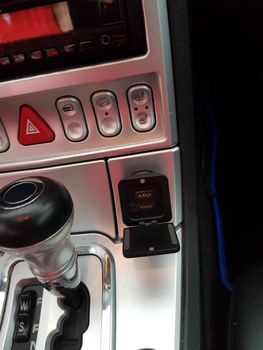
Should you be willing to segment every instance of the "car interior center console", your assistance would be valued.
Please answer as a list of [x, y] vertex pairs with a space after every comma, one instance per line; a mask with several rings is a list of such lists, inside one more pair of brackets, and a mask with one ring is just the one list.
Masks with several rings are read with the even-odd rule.
[[[97, 0], [37, 1], [9, 1], [0, 2], [0, 216], [7, 224], [0, 229], [0, 350], [33, 349], [53, 350], [64, 349], [121, 350], [179, 350], [181, 345], [182, 254], [184, 250], [182, 239], [182, 190], [180, 148], [178, 143], [175, 96], [167, 3], [162, 0]], [[71, 197], [72, 210], [64, 223], [59, 210], [66, 199], [62, 196], [53, 208], [51, 203], [61, 189]], [[77, 288], [78, 306], [72, 304], [71, 292]], [[32, 18], [31, 30], [26, 19]], [[54, 183], [54, 189], [45, 192]]]

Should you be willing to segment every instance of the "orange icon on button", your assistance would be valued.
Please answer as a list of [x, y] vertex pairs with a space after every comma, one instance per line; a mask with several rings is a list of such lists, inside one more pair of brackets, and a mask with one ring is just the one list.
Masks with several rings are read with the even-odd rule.
[[20, 114], [19, 129], [18, 138], [19, 142], [23, 145], [30, 145], [42, 143], [52, 142], [55, 138], [55, 134], [54, 132], [47, 123], [31, 106], [27, 105], [23, 105], [20, 109]]

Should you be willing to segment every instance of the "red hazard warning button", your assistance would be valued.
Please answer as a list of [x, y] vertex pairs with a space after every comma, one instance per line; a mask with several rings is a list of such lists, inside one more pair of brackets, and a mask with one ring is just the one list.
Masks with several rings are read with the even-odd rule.
[[23, 145], [29, 145], [43, 143], [52, 142], [55, 137], [55, 133], [41, 116], [31, 107], [27, 105], [23, 105], [20, 109], [20, 116], [19, 129], [18, 138], [19, 142]]

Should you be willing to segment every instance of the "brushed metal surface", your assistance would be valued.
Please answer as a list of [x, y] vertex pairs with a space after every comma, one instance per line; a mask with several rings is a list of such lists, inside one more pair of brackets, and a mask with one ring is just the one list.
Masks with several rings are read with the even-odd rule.
[[[1, 154], [0, 169], [5, 171], [59, 164], [118, 155], [169, 146], [177, 143], [176, 119], [170, 44], [166, 2], [162, 0], [142, 0], [147, 35], [148, 51], [144, 56], [74, 69], [15, 80], [0, 83], [1, 118], [7, 131], [10, 141], [10, 146], [9, 150]], [[153, 130], [144, 133], [138, 132], [132, 128], [126, 93], [131, 85], [146, 84], [152, 88], [156, 115], [156, 125]], [[110, 90], [117, 96], [122, 126], [121, 133], [109, 139], [102, 136], [97, 129], [96, 122], [90, 99], [92, 93], [102, 90]], [[17, 139], [19, 120], [19, 107], [23, 104], [27, 104], [33, 107], [47, 122], [57, 135], [53, 143], [27, 146], [22, 146]], [[72, 96], [81, 101], [90, 135], [84, 140], [79, 142], [70, 142], [65, 136], [56, 107], [56, 100], [64, 96]]]
[[[88, 287], [91, 299], [90, 312], [90, 325], [83, 337], [83, 349], [102, 350], [101, 346], [103, 306], [102, 301], [102, 283], [103, 279], [102, 274], [102, 265], [100, 259], [92, 255], [79, 257], [80, 270], [83, 283]], [[25, 262], [21, 261], [15, 264], [11, 275], [8, 295], [5, 312], [0, 333], [0, 350], [10, 350], [11, 348], [15, 326], [14, 322], [17, 305], [18, 295], [23, 287], [35, 281], [34, 277]], [[64, 311], [60, 306], [57, 297], [43, 289], [42, 305], [39, 323], [37, 339], [33, 349], [40, 350], [50, 350], [50, 346], [52, 338], [59, 330], [62, 322], [66, 315]], [[113, 348], [108, 345], [104, 350], [109, 350]]]
[[[101, 350], [102, 324], [102, 281], [103, 281], [101, 260], [93, 255], [79, 257], [79, 262], [82, 281], [88, 288], [90, 295], [91, 304], [90, 305], [90, 324], [88, 329], [83, 336], [83, 349]], [[50, 350], [50, 345], [52, 338], [63, 319], [65, 317], [57, 303], [57, 299], [53, 297], [50, 293], [44, 290], [42, 306], [39, 325], [40, 325], [36, 346], [36, 350]], [[109, 346], [104, 350], [110, 350]], [[53, 305], [55, 309], [52, 309]]]
[[0, 153], [5, 152], [7, 151], [10, 145], [8, 136], [6, 132], [5, 128], [0, 118]]
[[[87, 347], [87, 341], [95, 336], [91, 331], [89, 335], [84, 334], [83, 349], [91, 348], [95, 350], [135, 350], [144, 349], [167, 350], [180, 350], [181, 289], [181, 253], [131, 259], [124, 258], [122, 254], [122, 244], [113, 242], [107, 237], [95, 233], [91, 234], [74, 235], [72, 239], [79, 255], [80, 262], [84, 260], [84, 265], [80, 265], [83, 280], [90, 276], [86, 283], [96, 295], [91, 293], [91, 299], [96, 299], [91, 315], [91, 326], [100, 331], [100, 347]], [[11, 321], [14, 314], [13, 299], [15, 291], [15, 286], [12, 282], [12, 276], [6, 308], [5, 317], [0, 333], [0, 350], [6, 350], [11, 348], [5, 347], [1, 341], [11, 335], [14, 328]], [[92, 277], [94, 269], [88, 260], [91, 256], [85, 254], [96, 255], [100, 260], [100, 268], [95, 268], [96, 272], [101, 269], [102, 276], [96, 275], [95, 280], [100, 281], [101, 290]], [[18, 282], [23, 277], [30, 280], [32, 276], [25, 263], [20, 263], [16, 266], [23, 266], [24, 271], [19, 271], [19, 275], [14, 274]], [[178, 227], [177, 234], [181, 245], [182, 243], [182, 230]], [[49, 349], [43, 347], [43, 337], [40, 346], [36, 350]], [[57, 320], [61, 317], [61, 311], [57, 310], [55, 317], [59, 316]], [[2, 256], [0, 260], [0, 268], [4, 261]], [[7, 290], [0, 292], [5, 295]], [[101, 316], [100, 321], [97, 317]]]
[[93, 161], [84, 163], [59, 166], [47, 168], [13, 172], [0, 174], [0, 188], [15, 180], [26, 177], [45, 176], [60, 182], [67, 188], [71, 195], [74, 203], [74, 219], [72, 228], [72, 232], [80, 232], [95, 231], [110, 235], [114, 237], [115, 233], [114, 215], [108, 177], [104, 161]]
[[118, 186], [119, 182], [125, 178], [137, 172], [144, 171], [152, 171], [167, 176], [169, 184], [172, 212], [172, 219], [175, 225], [176, 226], [180, 224], [182, 220], [182, 207], [181, 178], [180, 155], [180, 149], [177, 147], [171, 149], [146, 153], [142, 154], [113, 158], [108, 161], [109, 170], [112, 184], [117, 217], [119, 238], [123, 239], [123, 231], [126, 226], [123, 221], [120, 202]]

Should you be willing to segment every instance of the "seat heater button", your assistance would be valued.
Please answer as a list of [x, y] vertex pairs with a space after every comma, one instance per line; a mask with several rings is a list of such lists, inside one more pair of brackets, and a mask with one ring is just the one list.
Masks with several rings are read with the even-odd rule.
[[15, 341], [19, 343], [26, 342], [28, 341], [30, 334], [30, 319], [29, 315], [20, 315], [17, 317], [16, 324], [15, 335], [14, 337]]
[[57, 49], [55, 48], [48, 48], [44, 50], [46, 51], [45, 52], [48, 57], [54, 57], [59, 56], [59, 53]]
[[107, 137], [116, 136], [121, 130], [121, 124], [117, 100], [114, 94], [110, 91], [100, 91], [93, 94], [91, 98], [99, 130], [102, 135]]
[[72, 96], [65, 96], [67, 97], [62, 97], [57, 100], [56, 104], [62, 123], [64, 129], [65, 135], [70, 141], [75, 142], [82, 141], [87, 137], [88, 133], [88, 129], [86, 124], [86, 120], [84, 114], [80, 101], [76, 98]]
[[135, 118], [136, 128], [141, 131], [146, 131], [150, 129], [148, 128], [152, 128], [152, 121], [150, 115], [145, 112], [142, 112], [135, 116]]
[[6, 132], [5, 128], [1, 120], [0, 121], [0, 153], [7, 151], [10, 145], [8, 136]]
[[154, 127], [156, 122], [154, 106], [153, 98], [151, 88], [146, 85], [136, 85], [129, 88], [127, 93], [130, 110], [132, 124], [134, 129], [141, 132], [145, 132], [150, 131]]
[[33, 60], [38, 60], [43, 58], [43, 52], [40, 50], [35, 50], [37, 51], [33, 51], [30, 55], [30, 58]]
[[143, 87], [137, 86], [139, 87], [135, 87], [131, 88], [129, 94], [130, 94], [130, 98], [133, 104], [136, 105], [143, 105], [147, 103], [150, 99], [150, 96], [151, 92], [150, 92], [148, 87]]

